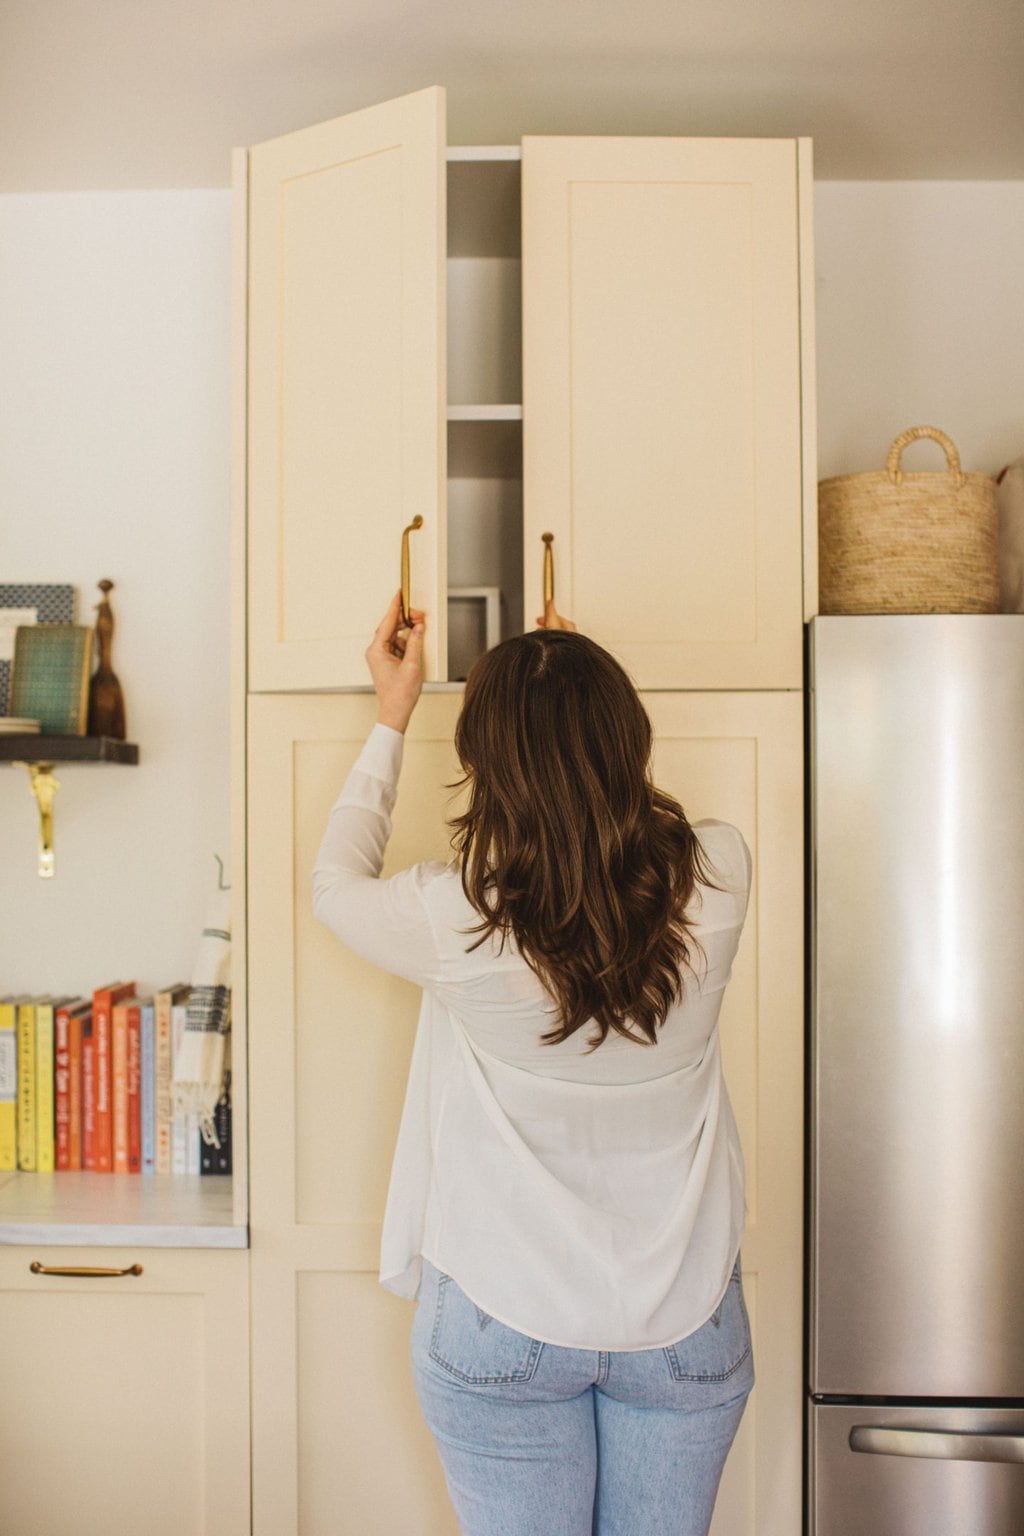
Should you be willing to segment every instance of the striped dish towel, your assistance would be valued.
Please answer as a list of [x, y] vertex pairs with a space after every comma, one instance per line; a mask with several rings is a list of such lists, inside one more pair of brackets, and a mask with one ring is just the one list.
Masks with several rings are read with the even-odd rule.
[[225, 1047], [230, 1026], [231, 892], [217, 890], [211, 902], [195, 962], [188, 1005], [186, 1025], [175, 1061], [172, 1090], [175, 1113], [196, 1115], [204, 1143], [219, 1147], [213, 1112], [222, 1093], [226, 1066]]

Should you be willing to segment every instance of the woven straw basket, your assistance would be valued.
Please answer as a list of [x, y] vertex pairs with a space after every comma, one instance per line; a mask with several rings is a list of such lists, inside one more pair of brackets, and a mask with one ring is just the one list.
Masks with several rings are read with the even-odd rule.
[[[884, 471], [841, 476], [818, 483], [820, 610], [825, 614], [997, 612], [999, 605], [996, 481], [987, 475], [962, 472], [956, 446], [937, 428], [922, 426], [906, 429], [892, 442]], [[905, 474], [900, 468], [901, 454], [910, 441], [932, 438], [946, 451], [947, 472]]]

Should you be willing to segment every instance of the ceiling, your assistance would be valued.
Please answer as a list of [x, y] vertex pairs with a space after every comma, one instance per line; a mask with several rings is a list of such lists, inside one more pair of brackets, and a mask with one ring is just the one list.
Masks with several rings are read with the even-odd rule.
[[1013, 0], [632, 0], [298, 0], [0, 0], [0, 191], [223, 186], [231, 179], [229, 150], [432, 84], [447, 86], [450, 143], [512, 143], [525, 133], [615, 133], [814, 137], [816, 175], [831, 179], [1024, 179], [1024, 4]]

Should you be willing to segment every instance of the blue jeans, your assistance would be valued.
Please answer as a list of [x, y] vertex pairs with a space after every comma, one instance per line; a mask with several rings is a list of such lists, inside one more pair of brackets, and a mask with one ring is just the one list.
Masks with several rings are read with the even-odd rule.
[[749, 1329], [738, 1264], [718, 1312], [695, 1332], [671, 1346], [633, 1352], [603, 1352], [566, 1348], [539, 1342], [496, 1321], [470, 1301], [452, 1279], [425, 1262], [411, 1343], [414, 1377], [423, 1415], [436, 1441], [463, 1536], [706, 1536], [723, 1466], [754, 1380]]

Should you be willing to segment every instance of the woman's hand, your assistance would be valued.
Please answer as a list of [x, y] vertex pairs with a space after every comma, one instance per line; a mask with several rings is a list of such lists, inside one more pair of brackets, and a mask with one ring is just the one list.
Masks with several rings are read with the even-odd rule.
[[401, 624], [401, 593], [396, 593], [377, 629], [365, 655], [379, 704], [378, 722], [404, 733], [422, 688], [423, 680], [423, 643], [425, 614], [419, 610], [410, 610], [414, 628], [407, 630]]
[[537, 618], [537, 627], [552, 630], [558, 629], [576, 632], [577, 627], [574, 622], [562, 616], [557, 612], [553, 599], [549, 599], [546, 604], [544, 615]]

